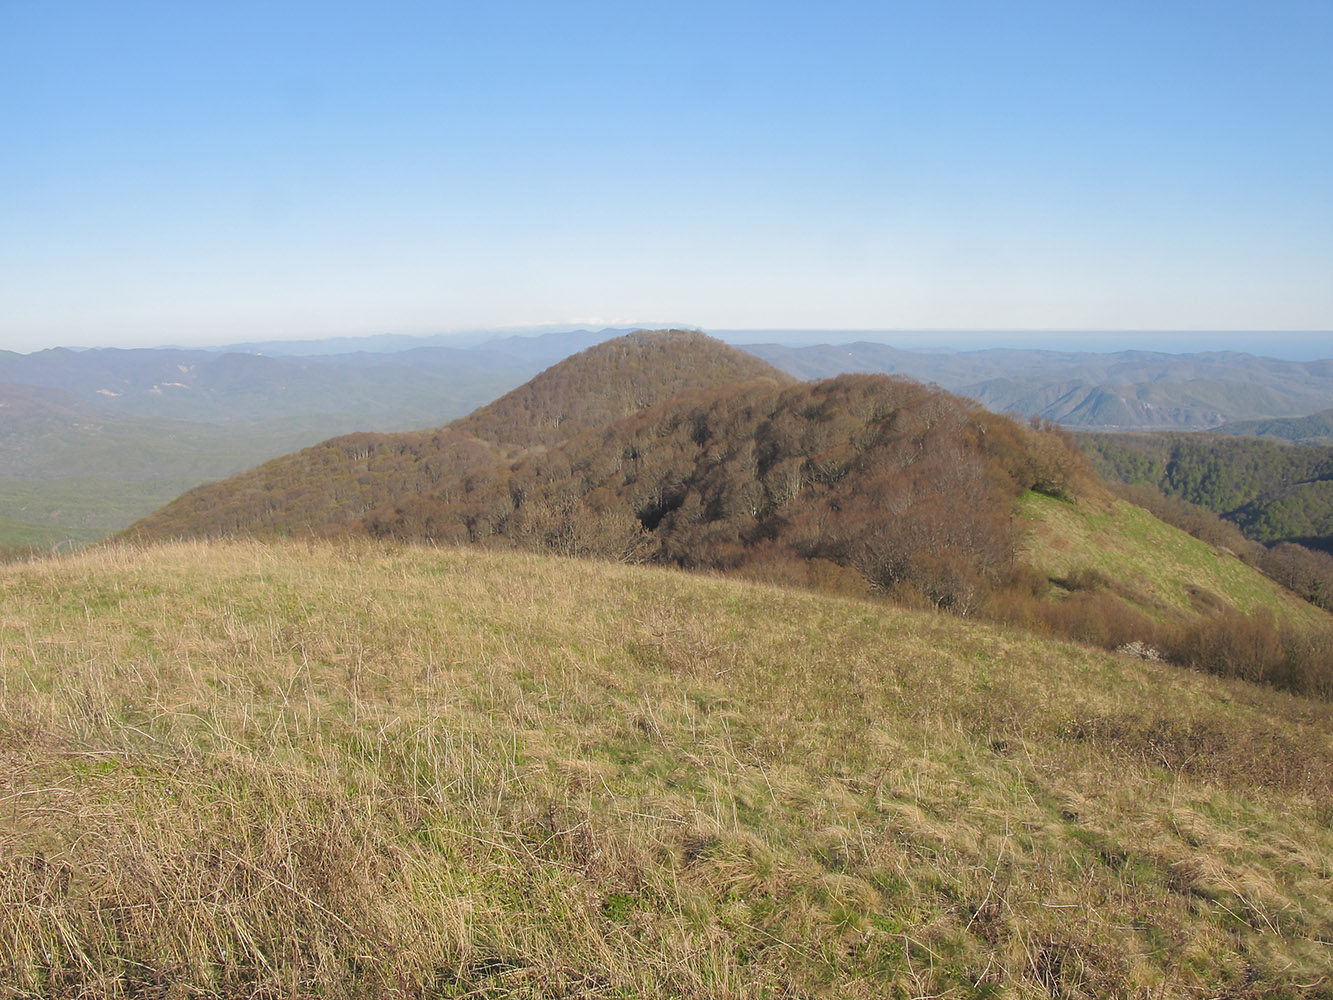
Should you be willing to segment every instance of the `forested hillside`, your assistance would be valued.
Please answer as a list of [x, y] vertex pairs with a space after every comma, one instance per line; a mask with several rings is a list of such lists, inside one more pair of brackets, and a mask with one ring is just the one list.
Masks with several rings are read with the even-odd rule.
[[1094, 479], [1080, 453], [1053, 431], [1035, 431], [940, 390], [885, 376], [848, 376], [823, 382], [793, 384], [761, 362], [700, 334], [671, 332], [621, 338], [579, 354], [463, 420], [431, 433], [347, 436], [195, 491], [130, 529], [140, 539], [224, 534], [361, 533], [418, 541], [495, 542], [717, 569], [781, 565], [851, 570], [877, 591], [908, 589], [939, 605], [970, 609], [1013, 560], [1011, 507], [1026, 490], [1094, 492]]
[[1297, 542], [1313, 548], [1333, 549], [1333, 446], [1294, 446], [1260, 439], [1207, 434], [1084, 434], [1079, 438], [1102, 476], [1128, 483], [1146, 483], [1208, 509], [1234, 522], [1248, 537], [1264, 543]]
[[569, 553], [631, 558], [696, 568], [807, 573], [811, 565], [852, 571], [878, 592], [909, 590], [942, 607], [973, 610], [984, 592], [1013, 563], [1012, 506], [1030, 488], [1052, 493], [1088, 493], [1093, 480], [1081, 456], [1054, 433], [1033, 431], [941, 391], [887, 376], [844, 376], [836, 379], [783, 387], [766, 382], [699, 391], [574, 438], [562, 445], [470, 477], [458, 490], [424, 492], [369, 512], [364, 525], [374, 535], [417, 541], [484, 542], [493, 539]]
[[222, 481], [202, 486], [133, 526], [128, 533], [138, 538], [234, 534], [333, 534], [362, 530], [362, 520], [371, 510], [421, 494], [449, 497], [475, 487], [474, 478], [522, 453], [700, 387], [756, 379], [782, 384], [790, 378], [750, 355], [690, 331], [629, 334], [559, 362], [525, 384], [452, 424], [431, 430], [390, 434], [360, 433], [335, 438]]

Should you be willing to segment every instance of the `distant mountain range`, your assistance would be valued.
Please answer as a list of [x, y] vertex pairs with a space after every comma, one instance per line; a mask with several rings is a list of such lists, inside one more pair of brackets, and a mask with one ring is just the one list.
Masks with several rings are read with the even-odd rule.
[[1143, 351], [1127, 351], [1108, 354], [1038, 350], [993, 349], [944, 353], [908, 351], [875, 342], [793, 348], [777, 344], [747, 345], [746, 349], [801, 379], [825, 378], [843, 372], [876, 372], [902, 374], [978, 400], [994, 411], [1039, 417], [1073, 427], [1104, 430], [1199, 430], [1219, 428], [1230, 422], [1307, 415], [1333, 406], [1333, 360], [1293, 362], [1228, 351], [1177, 355]]
[[[436, 427], [491, 400], [562, 359], [627, 330], [550, 330], [536, 335], [339, 338], [315, 342], [269, 341], [215, 349], [49, 350], [26, 355], [0, 351], [0, 544], [100, 538], [159, 506], [168, 491], [237, 472], [271, 458], [354, 430], [383, 432]], [[749, 345], [743, 349], [801, 380], [847, 373], [901, 374], [980, 401], [991, 410], [1041, 418], [1084, 429], [1214, 429], [1319, 441], [1329, 432], [1329, 419], [1307, 416], [1333, 407], [1333, 361], [1289, 362], [1227, 351], [1179, 355], [1135, 350], [1108, 354], [1043, 350], [993, 349], [958, 352], [906, 350], [875, 342], [817, 346]], [[100, 507], [86, 500], [100, 496], [109, 501]]]

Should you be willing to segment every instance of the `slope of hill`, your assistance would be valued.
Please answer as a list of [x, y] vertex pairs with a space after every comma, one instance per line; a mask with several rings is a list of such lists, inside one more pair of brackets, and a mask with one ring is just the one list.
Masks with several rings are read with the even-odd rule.
[[1209, 429], [1230, 420], [1304, 415], [1333, 404], [1333, 361], [1292, 362], [1227, 351], [1178, 355], [1144, 351], [1128, 351], [1106, 354], [1036, 350], [991, 349], [961, 352], [906, 351], [882, 344], [860, 343], [799, 348], [776, 345], [749, 345], [746, 349], [803, 379], [824, 378], [847, 372], [904, 374], [978, 400], [995, 411], [1035, 416], [1073, 427], [1116, 429]]
[[[433, 544], [484, 544], [737, 573], [760, 579], [897, 600], [1039, 627], [1109, 646], [1146, 641], [1183, 662], [1325, 695], [1333, 666], [1308, 633], [1328, 629], [1327, 619], [1237, 562], [1237, 577], [1216, 588], [1198, 581], [1200, 599], [1184, 609], [1174, 594], [1077, 586], [1046, 584], [1063, 570], [1027, 559], [1020, 508], [1043, 510], [1030, 492], [1077, 502], [1083, 519], [1113, 506], [1084, 457], [1062, 434], [1021, 425], [953, 395], [900, 378], [864, 375], [790, 385], [773, 376], [670, 395], [712, 369], [729, 379], [733, 350], [695, 334], [664, 333], [612, 341], [566, 361], [473, 416], [432, 433], [343, 437], [186, 495], [128, 531], [137, 540], [236, 535], [367, 535]], [[1196, 632], [1206, 626], [1227, 650], [1199, 653]], [[1189, 581], [1193, 572], [1166, 560], [1158, 575]], [[1256, 605], [1247, 587], [1281, 614], [1253, 620]], [[1079, 540], [1084, 551], [1097, 545], [1091, 530]], [[672, 397], [615, 419], [656, 397]]]
[[907, 589], [937, 604], [968, 611], [1012, 557], [1011, 508], [1030, 487], [1053, 492], [1096, 486], [1080, 454], [1055, 434], [1031, 430], [950, 395], [903, 379], [863, 376], [792, 385], [768, 366], [699, 333], [668, 332], [620, 338], [573, 357], [471, 416], [431, 434], [350, 437], [333, 441], [226, 481], [197, 489], [129, 530], [139, 539], [236, 533], [362, 532], [428, 542], [488, 542], [721, 569], [823, 566], [851, 570], [881, 592]]
[[1328, 997], [1333, 976], [1333, 707], [934, 614], [637, 567], [470, 550], [247, 542], [99, 550], [0, 571], [0, 866], [0, 981], [17, 996], [156, 995], [643, 997], [1149, 996]]
[[1032, 529], [1023, 535], [1024, 549], [1032, 565], [1065, 589], [1105, 589], [1117, 595], [1136, 611], [1156, 620], [1177, 621], [1230, 608], [1248, 615], [1267, 615], [1303, 627], [1326, 629], [1332, 623], [1329, 616], [1256, 570], [1232, 551], [1207, 543], [1161, 521], [1141, 507], [1118, 499], [1097, 507], [1079, 506], [1037, 494], [1027, 495], [1019, 510]]

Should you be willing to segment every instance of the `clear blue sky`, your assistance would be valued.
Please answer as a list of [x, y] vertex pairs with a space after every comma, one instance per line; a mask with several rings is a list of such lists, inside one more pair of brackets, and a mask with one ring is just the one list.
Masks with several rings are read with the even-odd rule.
[[1333, 2], [1085, 2], [667, 3], [136, 2], [0, 0], [0, 348], [226, 342], [269, 337], [431, 331], [537, 323], [683, 322], [709, 328], [1333, 330]]

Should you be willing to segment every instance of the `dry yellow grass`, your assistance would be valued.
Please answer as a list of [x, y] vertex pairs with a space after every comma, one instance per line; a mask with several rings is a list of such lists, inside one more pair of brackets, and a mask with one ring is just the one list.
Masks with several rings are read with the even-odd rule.
[[1333, 996], [1333, 707], [941, 616], [683, 574], [512, 554], [316, 544], [213, 543], [98, 551], [0, 569], [0, 996], [525, 996], [530, 997]]

